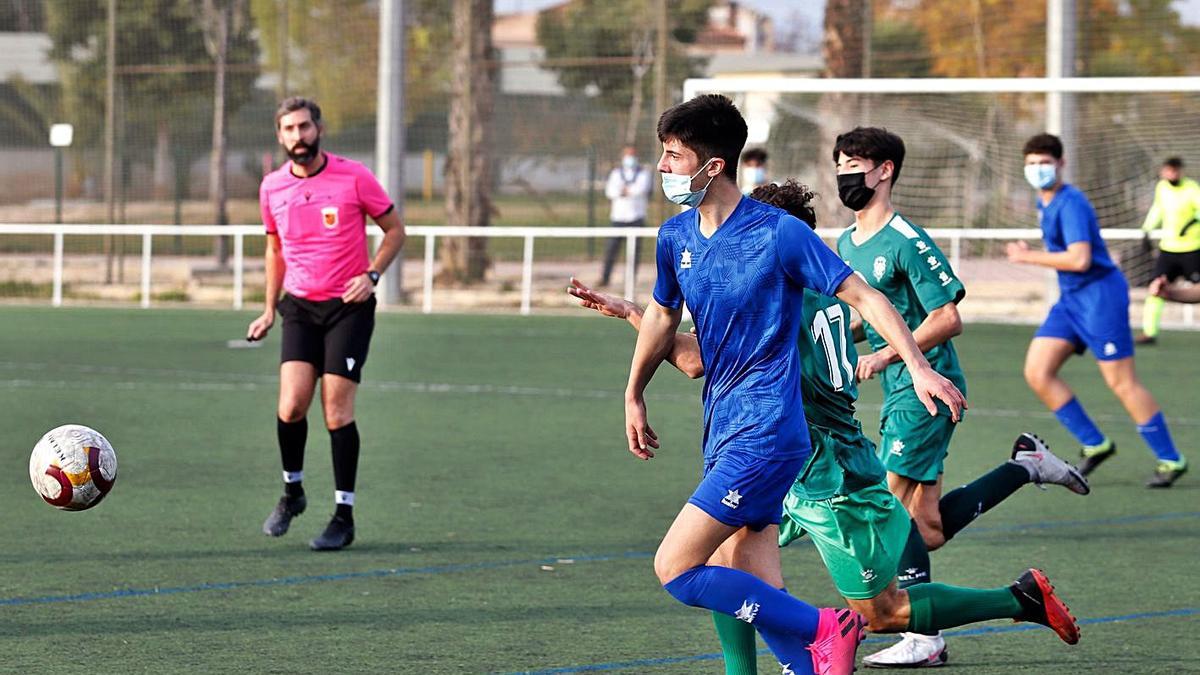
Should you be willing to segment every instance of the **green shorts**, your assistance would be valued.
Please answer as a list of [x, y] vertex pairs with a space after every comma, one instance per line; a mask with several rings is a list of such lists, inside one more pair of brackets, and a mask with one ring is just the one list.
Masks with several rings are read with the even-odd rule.
[[928, 484], [935, 483], [944, 470], [944, 463], [956, 424], [946, 415], [931, 416], [925, 411], [896, 410], [889, 413], [882, 421], [881, 440], [878, 450], [880, 460], [888, 471], [913, 480]]
[[784, 546], [807, 533], [812, 539], [840, 594], [847, 599], [869, 599], [881, 594], [895, 578], [901, 554], [906, 544], [911, 525], [910, 517], [899, 500], [888, 491], [885, 483], [881, 482], [846, 495], [823, 500], [803, 500], [789, 493], [784, 502], [784, 511], [780, 527], [780, 545]]

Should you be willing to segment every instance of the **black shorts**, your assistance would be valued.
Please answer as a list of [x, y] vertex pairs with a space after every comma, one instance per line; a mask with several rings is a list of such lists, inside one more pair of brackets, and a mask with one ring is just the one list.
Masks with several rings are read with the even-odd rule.
[[333, 374], [348, 378], [357, 383], [361, 381], [361, 370], [366, 361], [375, 321], [376, 298], [372, 295], [366, 302], [348, 304], [337, 298], [323, 301], [311, 301], [285, 294], [277, 307], [283, 320], [281, 354], [281, 362], [301, 361], [313, 364], [320, 374]]
[[1169, 281], [1174, 281], [1181, 278], [1192, 283], [1200, 283], [1200, 250], [1191, 252], [1179, 253], [1160, 251], [1154, 266], [1153, 277], [1166, 276]]

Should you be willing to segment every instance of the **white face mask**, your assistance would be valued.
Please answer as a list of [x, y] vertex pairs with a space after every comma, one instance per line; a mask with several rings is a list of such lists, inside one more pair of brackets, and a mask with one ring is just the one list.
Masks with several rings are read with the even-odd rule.
[[760, 185], [766, 182], [766, 176], [765, 167], [760, 166], [743, 167], [744, 181], [744, 185], [751, 189]]
[[635, 156], [627, 155], [622, 157], [622, 167], [628, 170], [632, 170], [637, 168], [638, 164], [637, 158]]
[[1044, 190], [1050, 188], [1057, 182], [1057, 167], [1053, 164], [1027, 164], [1024, 168], [1024, 174], [1027, 181], [1034, 189]]
[[691, 191], [691, 184], [695, 177], [701, 174], [715, 158], [709, 160], [693, 175], [666, 173], [662, 174], [662, 189], [667, 199], [676, 204], [692, 207], [696, 207], [703, 201], [708, 188], [715, 176], [711, 177], [704, 187], [695, 191]]

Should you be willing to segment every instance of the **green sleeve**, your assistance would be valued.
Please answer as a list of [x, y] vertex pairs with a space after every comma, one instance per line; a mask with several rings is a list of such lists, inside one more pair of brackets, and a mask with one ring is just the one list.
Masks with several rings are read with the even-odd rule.
[[961, 301], [965, 294], [965, 288], [938, 247], [923, 232], [914, 238], [907, 238], [897, 248], [897, 266], [905, 272], [921, 304], [926, 312], [930, 312], [948, 303]]
[[1144, 231], [1149, 232], [1161, 226], [1162, 222], [1161, 191], [1161, 187], [1156, 185], [1154, 200], [1141, 228]]

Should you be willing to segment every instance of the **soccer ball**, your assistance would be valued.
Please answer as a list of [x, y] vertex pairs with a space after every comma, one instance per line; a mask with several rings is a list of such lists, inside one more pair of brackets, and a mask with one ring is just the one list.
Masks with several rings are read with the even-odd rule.
[[49, 431], [37, 443], [30, 457], [29, 470], [33, 487], [46, 502], [62, 510], [79, 511], [94, 507], [111, 490], [117, 475], [116, 453], [106, 438], [94, 429], [80, 425], [63, 425]]

